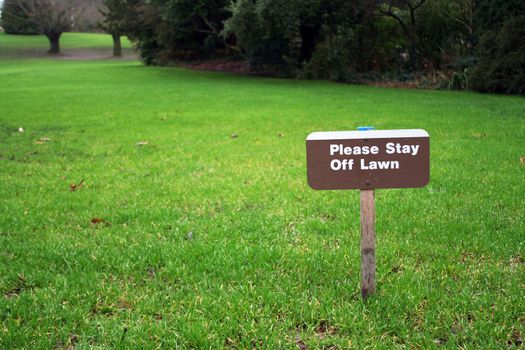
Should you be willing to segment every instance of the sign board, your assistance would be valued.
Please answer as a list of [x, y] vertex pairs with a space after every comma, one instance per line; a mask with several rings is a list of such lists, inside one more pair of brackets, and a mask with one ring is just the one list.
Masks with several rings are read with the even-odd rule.
[[355, 131], [316, 132], [310, 134], [307, 138], [307, 176], [310, 187], [317, 190], [368, 189], [385, 188], [412, 188], [425, 186], [429, 181], [430, 166], [429, 161], [430, 156], [429, 135], [424, 129], [411, 129], [409, 130], [377, 130]]

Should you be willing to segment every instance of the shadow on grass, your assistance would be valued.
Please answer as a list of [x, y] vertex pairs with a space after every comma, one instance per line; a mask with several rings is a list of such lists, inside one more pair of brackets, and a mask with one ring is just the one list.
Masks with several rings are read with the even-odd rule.
[[114, 57], [112, 54], [112, 48], [102, 47], [94, 47], [90, 48], [63, 48], [61, 53], [57, 55], [53, 55], [48, 53], [47, 49], [43, 48], [3, 48], [0, 51], [0, 59], [32, 59], [45, 58], [71, 60], [91, 60], [104, 59], [127, 60], [134, 60], [138, 59], [138, 56], [134, 49], [130, 48], [123, 48], [121, 57]]

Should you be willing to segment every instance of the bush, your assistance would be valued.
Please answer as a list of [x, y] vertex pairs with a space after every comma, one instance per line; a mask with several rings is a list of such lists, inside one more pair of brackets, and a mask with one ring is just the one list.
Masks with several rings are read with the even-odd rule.
[[358, 39], [356, 33], [371, 16], [374, 7], [369, 5], [363, 0], [351, 2], [342, 0], [238, 0], [230, 6], [231, 16], [226, 22], [224, 31], [225, 37], [234, 36], [253, 70], [283, 75], [346, 80], [352, 65], [359, 66], [361, 58], [358, 48]]
[[224, 48], [221, 36], [222, 27], [228, 13], [226, 7], [228, 0], [153, 0], [140, 2], [132, 8], [137, 17], [130, 29], [124, 27], [123, 31], [135, 41], [144, 60], [148, 64], [165, 64], [175, 60], [196, 60], [212, 58], [220, 53]]
[[2, 14], [0, 20], [0, 26], [4, 29], [5, 33], [10, 34], [38, 34], [39, 32], [37, 25], [32, 21], [29, 18], [24, 10], [20, 6], [17, 0], [4, 0], [2, 10]]
[[352, 63], [352, 59], [353, 34], [351, 30], [346, 30], [334, 36], [330, 36], [316, 46], [315, 51], [311, 59], [306, 63], [302, 73], [303, 77], [318, 79], [327, 79], [342, 82], [349, 82], [351, 79]]
[[297, 67], [300, 63], [299, 53], [301, 48], [301, 38], [299, 16], [300, 1], [294, 0], [289, 1], [277, 0], [240, 0], [230, 5], [231, 17], [226, 21], [223, 33], [226, 37], [234, 36], [253, 70], [255, 71], [280, 75], [289, 75], [294, 67]]
[[481, 92], [490, 92], [525, 95], [525, 16], [519, 16], [514, 18], [508, 19], [498, 33], [494, 34], [489, 32], [483, 37], [481, 45], [481, 50], [479, 62], [473, 68], [469, 81], [469, 88]]

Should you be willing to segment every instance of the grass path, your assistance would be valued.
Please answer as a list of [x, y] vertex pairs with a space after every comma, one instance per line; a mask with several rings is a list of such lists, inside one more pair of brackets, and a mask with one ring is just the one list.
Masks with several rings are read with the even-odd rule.
[[[0, 60], [0, 268], [0, 348], [230, 348], [307, 349], [388, 348], [519, 348], [525, 333], [525, 166], [519, 159], [525, 155], [525, 102], [524, 98], [437, 91], [400, 90], [312, 81], [295, 81], [200, 72], [174, 68], [145, 67], [134, 61], [67, 61], [47, 59]], [[424, 128], [431, 134], [431, 182], [425, 189], [377, 190], [378, 293], [365, 306], [359, 298], [359, 226], [357, 191], [315, 192], [306, 187], [305, 136], [315, 130], [352, 130], [365, 123], [379, 129]], [[74, 192], [69, 187], [83, 180], [84, 184]], [[0, 50], [7, 36], [1, 35]]]

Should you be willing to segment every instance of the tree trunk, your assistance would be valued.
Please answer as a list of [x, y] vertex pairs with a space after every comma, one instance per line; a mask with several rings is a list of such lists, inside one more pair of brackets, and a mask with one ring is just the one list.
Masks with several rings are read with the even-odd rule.
[[114, 34], [116, 33], [112, 34], [113, 40], [113, 56], [116, 57], [121, 57], [122, 55], [121, 38], [120, 34]]
[[[419, 38], [417, 31], [415, 11], [416, 9], [410, 6], [409, 13], [410, 11], [410, 16], [409, 35], [408, 39], [410, 47], [409, 48], [409, 53], [410, 57], [411, 67], [418, 71], [421, 69], [420, 61], [419, 48], [420, 43]], [[420, 2], [423, 3], [424, 1]]]
[[60, 53], [60, 39], [61, 33], [49, 33], [51, 34], [46, 34], [47, 38], [49, 39], [50, 45], [49, 53], [54, 55]]

